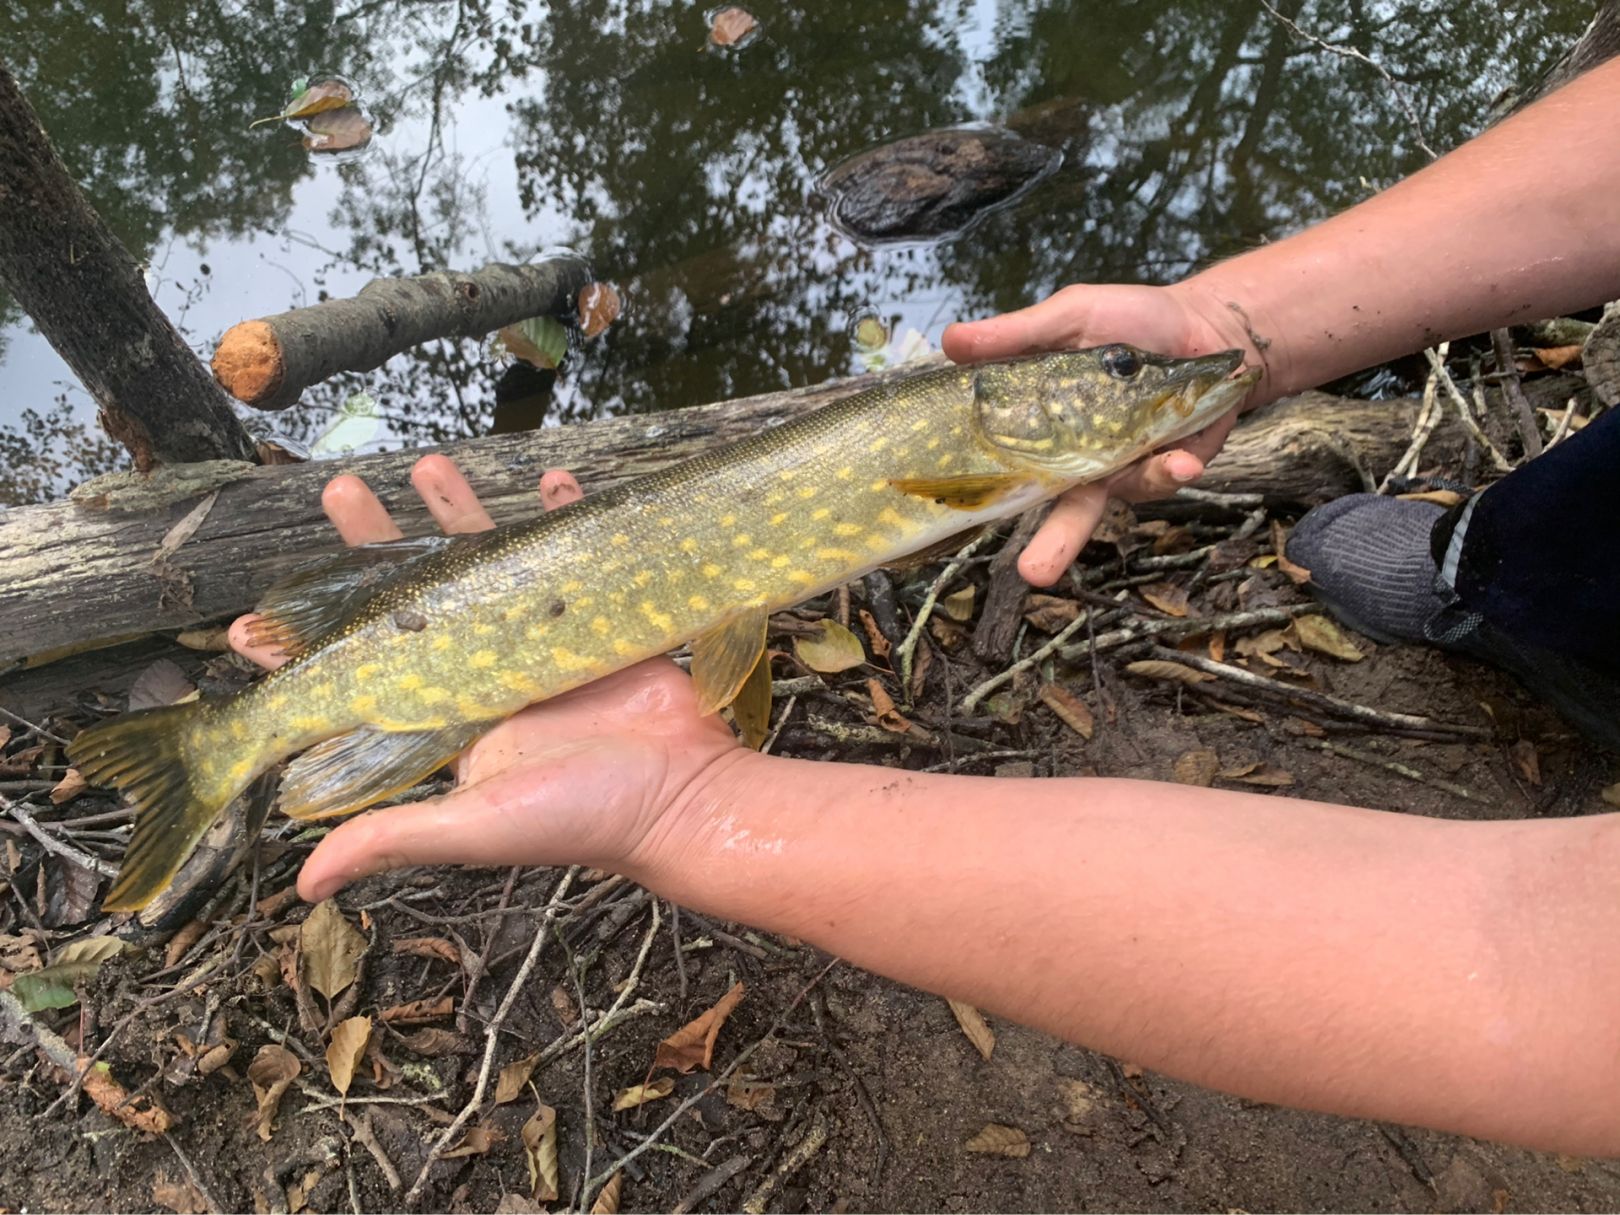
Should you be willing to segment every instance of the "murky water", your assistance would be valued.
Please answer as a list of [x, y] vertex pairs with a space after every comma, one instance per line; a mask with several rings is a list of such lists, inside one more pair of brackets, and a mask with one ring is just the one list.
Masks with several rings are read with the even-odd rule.
[[[708, 2], [315, 0], [25, 0], [0, 8], [0, 47], [92, 201], [149, 271], [155, 297], [203, 357], [235, 321], [355, 292], [373, 277], [528, 258], [551, 246], [573, 246], [623, 292], [625, 315], [605, 336], [574, 352], [551, 388], [502, 366], [480, 342], [444, 341], [308, 392], [298, 408], [249, 423], [309, 443], [333, 427], [345, 397], [363, 387], [378, 401], [383, 421], [362, 444], [389, 447], [619, 412], [666, 409], [822, 380], [860, 369], [859, 318], [877, 317], [899, 343], [910, 331], [933, 343], [948, 322], [1024, 305], [1071, 281], [1162, 281], [1341, 208], [1424, 163], [1421, 140], [1442, 151], [1477, 130], [1499, 90], [1527, 82], [1585, 26], [1592, 0], [1522, 0], [1461, 6], [1450, 0], [1121, 0], [827, 0], [750, 3], [761, 29], [743, 48], [705, 50]], [[829, 222], [814, 181], [849, 155], [904, 134], [970, 122], [1008, 124], [1062, 150], [1062, 168], [955, 240], [863, 247]], [[0, 502], [59, 490], [104, 458], [62, 424], [94, 417], [88, 397], [8, 300], [0, 296]], [[367, 154], [343, 164], [316, 163], [286, 125], [248, 126], [284, 105], [294, 80], [327, 72], [354, 80], [378, 126]], [[1394, 83], [1358, 60], [1301, 42], [1278, 18], [1376, 60]]]

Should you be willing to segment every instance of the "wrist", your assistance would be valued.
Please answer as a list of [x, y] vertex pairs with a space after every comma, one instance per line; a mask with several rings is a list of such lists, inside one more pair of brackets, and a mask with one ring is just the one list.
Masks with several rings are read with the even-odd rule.
[[648, 812], [645, 824], [625, 854], [611, 867], [645, 887], [668, 897], [678, 897], [701, 885], [704, 873], [712, 870], [716, 834], [724, 830], [736, 806], [757, 805], [773, 778], [771, 774], [786, 761], [738, 746], [725, 749], [687, 772], [671, 772]]
[[1244, 410], [1253, 409], [1299, 389], [1294, 377], [1294, 360], [1286, 329], [1275, 323], [1273, 309], [1259, 298], [1260, 294], [1232, 269], [1242, 259], [1225, 262], [1167, 287], [1183, 308], [1213, 334], [1221, 349], [1241, 349], [1247, 367], [1260, 370], [1263, 376], [1250, 395]]

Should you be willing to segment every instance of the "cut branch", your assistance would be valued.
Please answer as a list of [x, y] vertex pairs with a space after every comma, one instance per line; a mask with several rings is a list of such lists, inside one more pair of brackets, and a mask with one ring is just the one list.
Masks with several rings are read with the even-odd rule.
[[535, 316], [572, 314], [579, 291], [591, 281], [588, 267], [581, 258], [565, 256], [523, 266], [492, 264], [472, 273], [436, 272], [413, 277], [376, 279], [351, 299], [334, 300], [238, 324], [223, 335], [212, 360], [215, 377], [233, 397], [259, 409], [272, 410], [294, 405], [304, 389], [343, 371], [367, 371], [421, 343], [444, 337], [481, 337], [510, 324]]
[[0, 280], [100, 406], [104, 427], [130, 450], [140, 469], [159, 463], [186, 463], [218, 458], [254, 460], [254, 444], [206, 369], [151, 299], [135, 260], [95, 212], [66, 169], [11, 73], [0, 63]]

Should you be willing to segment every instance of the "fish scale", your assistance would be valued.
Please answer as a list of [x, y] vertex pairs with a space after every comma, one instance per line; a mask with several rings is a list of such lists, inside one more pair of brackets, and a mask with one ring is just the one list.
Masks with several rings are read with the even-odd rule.
[[1237, 404], [1253, 376], [1232, 377], [1237, 353], [1171, 361], [1118, 346], [987, 365], [941, 368], [861, 392], [821, 410], [519, 525], [452, 542], [369, 546], [269, 593], [260, 636], [283, 644], [294, 659], [261, 681], [230, 697], [128, 715], [83, 731], [71, 752], [88, 779], [113, 783], [130, 793], [142, 811], [107, 909], [138, 908], [163, 888], [203, 830], [260, 771], [303, 751], [283, 776], [280, 809], [300, 819], [353, 811], [414, 784], [511, 713], [691, 640], [701, 703], [716, 709], [734, 697], [761, 658], [766, 615], [1121, 467], [1147, 450], [1193, 431]]

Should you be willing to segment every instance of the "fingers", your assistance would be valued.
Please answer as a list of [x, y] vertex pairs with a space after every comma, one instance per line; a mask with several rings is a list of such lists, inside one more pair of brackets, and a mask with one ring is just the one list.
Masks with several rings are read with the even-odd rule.
[[1147, 501], [1173, 496], [1178, 489], [1195, 481], [1203, 474], [1204, 462], [1190, 450], [1176, 449], [1145, 458], [1109, 483], [1111, 493], [1127, 501]]
[[954, 361], [961, 363], [1009, 357], [1040, 350], [1056, 349], [1070, 344], [1084, 326], [1084, 313], [1076, 307], [1074, 296], [1060, 293], [1028, 308], [973, 322], [960, 322], [947, 327], [941, 339], [942, 350]]
[[272, 670], [286, 663], [289, 658], [273, 645], [252, 645], [248, 639], [251, 625], [260, 618], [255, 612], [236, 618], [229, 627], [227, 635], [228, 642], [235, 651], [264, 668]]
[[549, 511], [582, 499], [584, 495], [577, 481], [571, 473], [565, 470], [552, 469], [543, 474], [540, 483], [540, 495], [544, 508]]
[[1102, 517], [1109, 493], [1102, 485], [1092, 484], [1071, 489], [1059, 497], [1048, 517], [1021, 554], [1018, 563], [1019, 574], [1030, 584], [1044, 587], [1054, 584], [1073, 562]]
[[483, 531], [494, 527], [494, 522], [455, 463], [444, 455], [430, 455], [419, 459], [411, 471], [411, 481], [432, 516], [446, 534], [459, 534]]
[[345, 543], [351, 546], [397, 540], [403, 536], [376, 495], [360, 478], [351, 474], [343, 474], [329, 481], [322, 493], [323, 509]]

